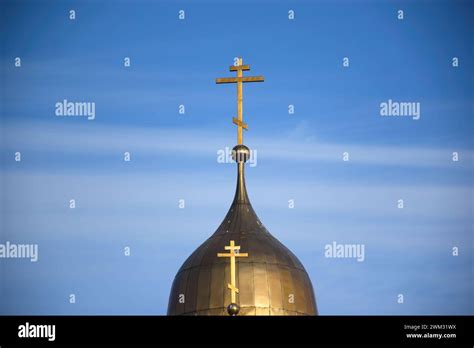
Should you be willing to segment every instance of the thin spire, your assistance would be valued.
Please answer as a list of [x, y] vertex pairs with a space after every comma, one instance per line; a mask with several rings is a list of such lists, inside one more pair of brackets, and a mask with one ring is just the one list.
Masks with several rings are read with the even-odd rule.
[[244, 172], [244, 168], [245, 164], [244, 162], [239, 162], [241, 163], [237, 163], [238, 173], [237, 178], [236, 193], [235, 191], [234, 203], [239, 204], [250, 204], [246, 188]]

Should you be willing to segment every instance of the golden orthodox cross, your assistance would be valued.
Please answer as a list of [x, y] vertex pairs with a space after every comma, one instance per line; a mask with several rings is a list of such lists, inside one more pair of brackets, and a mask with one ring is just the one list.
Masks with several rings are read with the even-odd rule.
[[229, 83], [237, 83], [237, 118], [233, 117], [233, 123], [238, 126], [238, 145], [241, 145], [243, 142], [243, 134], [242, 129], [248, 130], [248, 126], [243, 120], [243, 92], [242, 83], [253, 82], [264, 82], [264, 76], [257, 76], [243, 77], [243, 71], [247, 71], [251, 69], [249, 65], [243, 65], [243, 61], [242, 58], [238, 58], [238, 65], [230, 66], [229, 71], [237, 71], [237, 77], [225, 78], [216, 78], [216, 84]]
[[225, 250], [230, 250], [230, 253], [218, 253], [217, 256], [220, 257], [230, 257], [230, 261], [231, 281], [228, 287], [231, 291], [231, 302], [236, 304], [236, 295], [239, 291], [236, 285], [236, 257], [248, 257], [248, 253], [240, 253], [240, 246], [235, 246], [234, 240], [231, 240], [229, 246], [225, 246]]

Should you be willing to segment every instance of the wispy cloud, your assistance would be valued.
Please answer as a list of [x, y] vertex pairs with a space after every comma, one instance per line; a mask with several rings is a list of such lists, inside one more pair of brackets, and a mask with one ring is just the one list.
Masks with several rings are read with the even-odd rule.
[[[165, 154], [188, 155], [197, 157], [214, 156], [219, 149], [233, 146], [230, 140], [233, 136], [196, 128], [166, 128], [162, 127], [146, 128], [123, 126], [105, 126], [83, 120], [82, 125], [73, 120], [71, 124], [49, 122], [7, 123], [4, 127], [4, 147], [11, 151], [17, 149], [64, 153], [71, 152], [77, 153], [98, 154], [110, 152], [136, 151], [145, 154]], [[366, 164], [384, 166], [428, 167], [447, 167], [455, 165], [471, 169], [474, 162], [474, 151], [469, 149], [389, 146], [332, 143], [318, 142], [314, 136], [302, 136], [300, 127], [277, 139], [272, 135], [262, 136], [248, 144], [254, 149], [257, 149], [259, 158], [283, 160], [293, 162], [342, 162], [343, 154], [348, 152], [351, 164]], [[459, 162], [454, 164], [452, 160], [452, 152], [459, 152]]]

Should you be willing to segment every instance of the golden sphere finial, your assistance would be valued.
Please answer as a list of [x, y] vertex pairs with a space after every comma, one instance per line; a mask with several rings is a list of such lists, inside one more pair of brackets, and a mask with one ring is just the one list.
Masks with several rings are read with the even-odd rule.
[[227, 308], [227, 311], [230, 316], [236, 316], [238, 314], [240, 310], [240, 306], [238, 304], [234, 303], [230, 303]]
[[236, 145], [232, 150], [232, 159], [238, 163], [243, 162], [245, 163], [250, 157], [250, 150], [247, 146], [243, 145]]

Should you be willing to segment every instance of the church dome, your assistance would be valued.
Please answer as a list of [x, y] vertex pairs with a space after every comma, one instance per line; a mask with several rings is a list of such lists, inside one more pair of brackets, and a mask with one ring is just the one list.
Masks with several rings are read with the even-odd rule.
[[215, 232], [189, 256], [177, 273], [172, 285], [168, 307], [168, 315], [317, 315], [317, 306], [310, 278], [298, 258], [266, 229], [256, 214], [249, 200], [246, 189], [244, 173], [245, 162], [249, 159], [250, 151], [243, 143], [243, 129], [248, 129], [242, 115], [242, 82], [263, 82], [263, 76], [243, 77], [243, 72], [250, 69], [249, 65], [244, 65], [239, 57], [239, 64], [228, 69], [238, 72], [236, 78], [217, 78], [215, 83], [237, 83], [238, 118], [232, 120], [238, 127], [238, 145], [234, 147], [232, 156], [237, 165], [237, 185], [234, 199], [226, 216]]
[[227, 308], [231, 301], [231, 293], [227, 284], [230, 278], [230, 259], [216, 256], [232, 241], [240, 247], [240, 253], [247, 253], [248, 257], [237, 257], [236, 286], [239, 290], [238, 295], [239, 315], [317, 315], [317, 308], [312, 285], [309, 277], [303, 266], [296, 256], [270, 233], [261, 222], [250, 203], [246, 190], [244, 174], [244, 161], [238, 162], [237, 188], [234, 199], [226, 216], [213, 235], [209, 238], [191, 254], [178, 271], [173, 283], [169, 300], [168, 315], [227, 315]]

